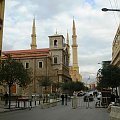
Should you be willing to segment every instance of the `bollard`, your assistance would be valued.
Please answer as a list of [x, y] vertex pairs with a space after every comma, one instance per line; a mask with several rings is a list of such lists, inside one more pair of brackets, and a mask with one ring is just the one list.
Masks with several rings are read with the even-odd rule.
[[32, 109], [32, 100], [30, 100], [30, 106]]
[[39, 106], [40, 104], [40, 99], [39, 101]]
[[72, 108], [75, 109], [77, 108], [77, 99], [75, 95], [72, 100]]
[[31, 110], [32, 106], [32, 102], [33, 101], [29, 100], [29, 110]]
[[90, 108], [89, 107], [89, 96], [87, 96], [86, 100], [87, 98], [86, 105], [86, 109]]
[[20, 102], [18, 100], [18, 109], [20, 106]]
[[24, 100], [24, 109], [26, 106], [26, 102]]

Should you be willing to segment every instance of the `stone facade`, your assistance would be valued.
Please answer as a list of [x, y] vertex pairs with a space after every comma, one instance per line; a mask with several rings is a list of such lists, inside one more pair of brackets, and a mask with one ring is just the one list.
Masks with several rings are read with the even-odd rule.
[[[5, 0], [0, 0], [0, 61], [1, 59], [2, 46], [2, 42], [3, 34], [3, 30], [4, 16], [4, 12], [5, 4]], [[0, 93], [4, 92], [3, 86], [0, 85]]]
[[[110, 62], [114, 65], [116, 65], [120, 67], [120, 24], [117, 30], [116, 34], [113, 41], [112, 50], [112, 62]], [[120, 95], [120, 86], [118, 89], [119, 93], [119, 97]]]
[[1, 0], [0, 3], [0, 56], [1, 58], [2, 45], [2, 40], [3, 32], [3, 28], [4, 16], [4, 12], [5, 0]]
[[[18, 61], [22, 62], [26, 69], [29, 69], [31, 73], [31, 80], [32, 78], [31, 89], [32, 93], [36, 93], [38, 94], [43, 92], [39, 82], [47, 76], [49, 79], [53, 81], [53, 83], [69, 81], [71, 80], [71, 78], [69, 74], [68, 57], [68, 52], [66, 48], [64, 47], [65, 45], [63, 44], [65, 44], [63, 40], [64, 40], [64, 37], [62, 35], [58, 35], [57, 37], [53, 35], [54, 36], [49, 36], [50, 46], [49, 48], [41, 49], [22, 50], [10, 51], [5, 51], [4, 50], [3, 55], [5, 55], [10, 54], [12, 58], [16, 59]], [[47, 88], [50, 89], [47, 91], [51, 92], [55, 92], [55, 88], [56, 87], [52, 86]], [[25, 95], [29, 94], [29, 87], [22, 93]], [[58, 40], [58, 46], [52, 46], [51, 44], [53, 44], [54, 44], [54, 40]], [[19, 86], [16, 92], [18, 94], [20, 94], [20, 89]], [[3, 56], [3, 57], [4, 58], [6, 56]]]

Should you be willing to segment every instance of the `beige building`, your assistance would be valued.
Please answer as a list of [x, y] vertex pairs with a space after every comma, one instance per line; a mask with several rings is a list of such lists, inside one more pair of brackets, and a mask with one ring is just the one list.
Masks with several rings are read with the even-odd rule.
[[78, 48], [77, 39], [76, 31], [75, 22], [73, 18], [73, 21], [72, 34], [73, 32], [72, 37], [72, 66], [70, 66], [70, 74], [73, 81], [81, 81], [82, 79], [82, 77], [80, 73], [79, 72], [78, 59], [78, 55], [77, 46]]
[[0, 0], [0, 60], [1, 58], [2, 44], [3, 32], [3, 28], [4, 16], [4, 10], [5, 4], [5, 0]]
[[[116, 65], [120, 67], [120, 23], [119, 26], [117, 30], [116, 34], [113, 41], [112, 50], [112, 62], [110, 62], [114, 65]], [[119, 88], [119, 97], [120, 95], [120, 86]]]
[[49, 48], [39, 49], [37, 49], [36, 38], [36, 34], [35, 19], [33, 20], [32, 35], [31, 33], [32, 40], [31, 45], [31, 49], [27, 50], [23, 50], [7, 51], [3, 51], [2, 54], [3, 54], [2, 58], [6, 58], [6, 55], [10, 54], [12, 58], [13, 58], [21, 62], [22, 62], [26, 69], [30, 69], [32, 75], [31, 80], [32, 78], [32, 82], [31, 84], [28, 88], [23, 91], [22, 91], [20, 87], [15, 85], [11, 88], [13, 89], [12, 91], [16, 94], [21, 94], [21, 93], [25, 95], [29, 94], [30, 90], [34, 95], [34, 93], [37, 94], [41, 93], [44, 91], [43, 87], [40, 87], [40, 81], [46, 77], [52, 81], [53, 81], [53, 83], [49, 88], [48, 86], [48, 91], [53, 92], [55, 92], [57, 88], [56, 89], [55, 83], [59, 83], [64, 82], [71, 81], [71, 77], [69, 73], [69, 59], [68, 46], [65, 42], [65, 39], [63, 35], [56, 34], [49, 36]]
[[[0, 61], [1, 59], [2, 45], [3, 33], [3, 29], [4, 17], [4, 10], [5, 4], [5, 0], [0, 0]], [[0, 93], [4, 92], [3, 91], [3, 86], [0, 85]]]

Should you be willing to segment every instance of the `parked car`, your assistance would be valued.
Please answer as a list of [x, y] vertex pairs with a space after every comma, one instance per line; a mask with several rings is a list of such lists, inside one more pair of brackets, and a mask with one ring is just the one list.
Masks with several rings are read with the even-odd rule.
[[84, 102], [93, 101], [94, 99], [92, 94], [87, 93], [85, 94], [83, 100], [84, 98]]
[[84, 96], [85, 94], [85, 92], [81, 92], [77, 93], [77, 96]]
[[100, 100], [102, 99], [102, 95], [101, 92], [98, 92], [97, 99]]

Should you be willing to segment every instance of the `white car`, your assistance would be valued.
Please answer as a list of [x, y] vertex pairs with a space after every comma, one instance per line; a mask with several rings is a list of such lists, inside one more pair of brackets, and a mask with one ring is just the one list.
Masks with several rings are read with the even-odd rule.
[[102, 96], [101, 92], [98, 92], [97, 99], [100, 100], [101, 100]]

